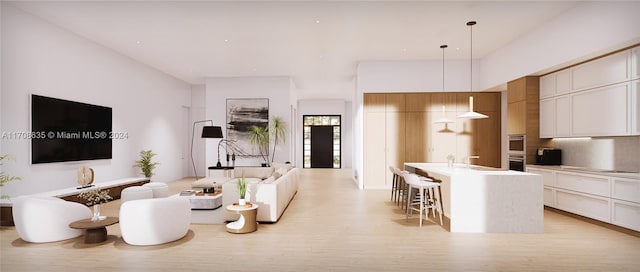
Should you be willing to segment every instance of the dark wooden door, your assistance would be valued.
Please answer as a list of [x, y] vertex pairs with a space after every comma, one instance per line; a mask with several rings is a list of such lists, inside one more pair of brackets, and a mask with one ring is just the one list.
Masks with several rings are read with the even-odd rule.
[[311, 168], [333, 168], [333, 126], [311, 126]]

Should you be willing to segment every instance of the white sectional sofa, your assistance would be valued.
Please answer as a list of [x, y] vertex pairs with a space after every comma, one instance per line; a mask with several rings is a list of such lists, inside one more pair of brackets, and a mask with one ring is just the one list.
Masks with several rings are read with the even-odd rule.
[[[236, 167], [234, 170], [234, 178], [222, 184], [223, 192], [223, 207], [238, 202], [237, 181], [243, 174], [247, 182], [248, 193], [247, 194], [250, 202], [259, 205], [257, 213], [257, 221], [262, 222], [277, 222], [297, 192], [298, 186], [298, 169], [286, 164], [278, 164], [274, 163], [272, 167]], [[225, 220], [238, 220], [238, 214], [225, 213]]]

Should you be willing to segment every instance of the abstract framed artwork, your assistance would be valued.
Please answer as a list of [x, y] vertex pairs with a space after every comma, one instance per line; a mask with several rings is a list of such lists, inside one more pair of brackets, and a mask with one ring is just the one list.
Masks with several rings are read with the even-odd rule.
[[251, 145], [248, 138], [248, 133], [252, 126], [267, 127], [269, 120], [269, 100], [266, 98], [244, 98], [240, 99], [230, 98], [226, 100], [226, 111], [227, 115], [226, 124], [226, 132], [227, 139], [235, 143], [236, 147], [241, 150], [241, 155], [256, 156], [260, 156], [256, 150]]

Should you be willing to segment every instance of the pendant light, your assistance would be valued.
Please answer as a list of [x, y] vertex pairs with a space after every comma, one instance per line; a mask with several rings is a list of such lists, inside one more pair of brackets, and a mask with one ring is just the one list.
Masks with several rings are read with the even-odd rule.
[[[441, 45], [440, 48], [442, 48], [442, 54], [443, 58], [442, 65], [443, 69], [442, 70], [442, 90], [444, 93], [445, 89], [445, 66], [444, 52], [448, 45]], [[437, 120], [433, 122], [435, 123], [444, 124], [456, 122], [450, 119], [446, 118], [446, 113], [445, 106], [443, 103], [442, 108], [442, 118], [441, 118]]]
[[[480, 113], [474, 112], [473, 107], [473, 97], [472, 94], [469, 98], [469, 112], [467, 112], [463, 114], [458, 116], [458, 118], [465, 119], [479, 119], [488, 118], [488, 116]], [[474, 21], [470, 21], [465, 24], [470, 27], [470, 39], [471, 43], [470, 50], [470, 92], [473, 92], [472, 86], [473, 84], [472, 78], [473, 78], [472, 74], [473, 66], [472, 62], [473, 58], [472, 50], [473, 46], [473, 42], [472, 27], [477, 23]]]

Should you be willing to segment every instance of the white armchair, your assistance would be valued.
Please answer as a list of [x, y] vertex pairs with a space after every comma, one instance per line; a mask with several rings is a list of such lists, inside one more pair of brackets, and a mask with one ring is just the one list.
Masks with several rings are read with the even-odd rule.
[[54, 197], [18, 197], [13, 200], [13, 213], [14, 223], [18, 234], [22, 240], [34, 243], [42, 243], [58, 241], [74, 238], [83, 235], [83, 230], [69, 228], [69, 223], [82, 219], [91, 218], [92, 214], [91, 210], [83, 204], [67, 201]]
[[160, 198], [133, 200], [122, 204], [119, 215], [121, 234], [125, 242], [132, 245], [154, 245], [168, 243], [180, 239], [186, 235], [189, 229], [191, 218], [191, 207], [189, 198], [177, 197], [169, 197], [167, 198]]

